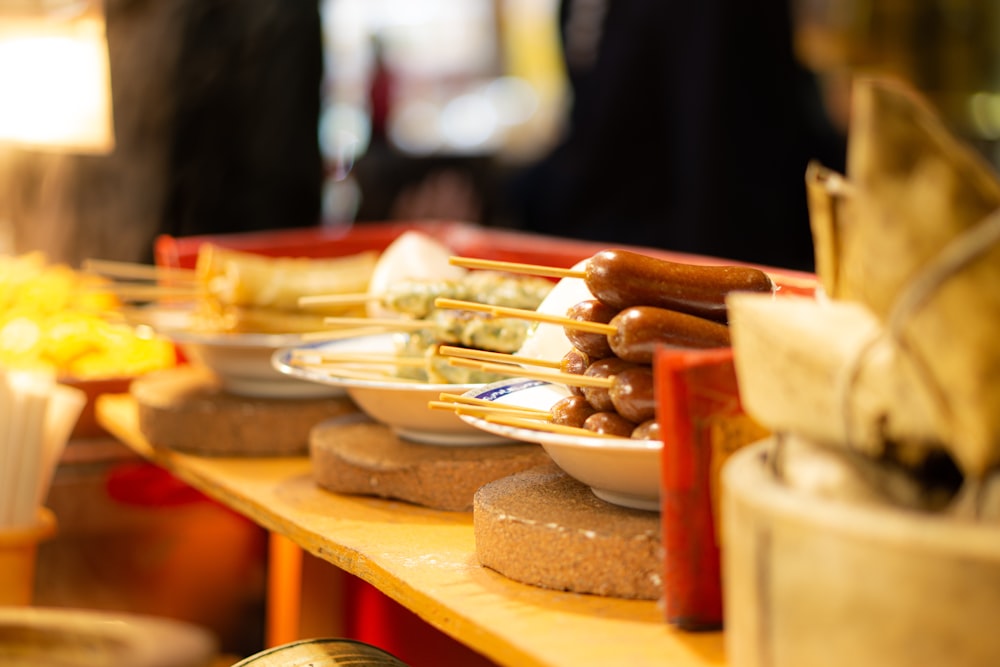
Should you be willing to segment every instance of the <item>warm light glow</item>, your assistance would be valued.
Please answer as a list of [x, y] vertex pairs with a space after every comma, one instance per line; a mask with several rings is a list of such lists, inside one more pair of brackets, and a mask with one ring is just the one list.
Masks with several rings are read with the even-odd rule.
[[35, 147], [90, 153], [105, 153], [113, 149], [114, 144], [108, 56], [103, 17], [88, 15], [72, 19], [54, 18], [0, 18], [0, 141]]

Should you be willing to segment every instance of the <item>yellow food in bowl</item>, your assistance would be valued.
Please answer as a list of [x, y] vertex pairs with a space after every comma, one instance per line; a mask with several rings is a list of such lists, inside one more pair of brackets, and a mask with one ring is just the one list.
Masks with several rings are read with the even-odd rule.
[[121, 303], [111, 292], [101, 290], [101, 279], [80, 273], [65, 265], [49, 265], [41, 253], [29, 253], [17, 256], [0, 257], [0, 368], [44, 368], [54, 370], [59, 377], [82, 379], [129, 377], [176, 364], [176, 353], [172, 343], [147, 329], [132, 326], [115, 318]]

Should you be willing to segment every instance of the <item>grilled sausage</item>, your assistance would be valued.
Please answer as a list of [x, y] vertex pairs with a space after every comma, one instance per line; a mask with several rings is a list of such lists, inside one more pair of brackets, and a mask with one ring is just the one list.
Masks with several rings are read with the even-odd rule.
[[662, 440], [659, 422], [655, 419], [650, 419], [641, 423], [635, 428], [631, 434], [631, 439], [648, 440]]
[[[560, 372], [576, 375], [583, 375], [591, 363], [590, 358], [582, 352], [574, 348], [565, 354], [560, 362]], [[573, 385], [569, 385], [569, 390], [576, 395], [582, 396], [583, 392], [581, 387]]]
[[[628, 368], [633, 368], [635, 364], [616, 357], [611, 357], [596, 361], [589, 366], [584, 374], [586, 376], [601, 378], [612, 378]], [[609, 388], [601, 387], [590, 387], [586, 386], [581, 389], [585, 398], [596, 411], [617, 411], [612, 399]]]
[[616, 411], [625, 418], [636, 423], [640, 423], [655, 417], [654, 380], [652, 370], [649, 366], [636, 366], [619, 371], [613, 378], [611, 387], [608, 391], [610, 399]]
[[741, 266], [713, 266], [678, 263], [619, 249], [609, 249], [598, 253], [588, 260], [584, 280], [589, 291], [598, 299], [613, 309], [619, 310], [638, 305], [653, 306], [670, 309], [722, 322], [727, 321], [725, 298], [728, 293], [738, 291], [771, 292], [775, 285], [767, 274], [757, 268]]
[[573, 395], [564, 398], [555, 403], [550, 409], [550, 413], [552, 418], [552, 422], [556, 424], [574, 427], [582, 427], [587, 418], [596, 412], [586, 399], [581, 395]]
[[[577, 349], [583, 352], [592, 360], [596, 360], [612, 356], [613, 352], [611, 348], [606, 335], [599, 333], [594, 333], [566, 327], [565, 334], [570, 343]], [[589, 322], [608, 323], [619, 311], [596, 299], [579, 302], [568, 309], [566, 315], [569, 319]]]
[[612, 411], [599, 411], [591, 415], [584, 423], [584, 428], [598, 433], [629, 438], [636, 426], [636, 424], [626, 419], [617, 413]]
[[617, 357], [630, 362], [646, 364], [651, 363], [657, 346], [666, 346], [701, 348], [726, 347], [730, 345], [728, 325], [676, 311], [648, 306], [633, 306], [622, 311], [609, 322], [616, 330], [608, 335], [609, 344]]

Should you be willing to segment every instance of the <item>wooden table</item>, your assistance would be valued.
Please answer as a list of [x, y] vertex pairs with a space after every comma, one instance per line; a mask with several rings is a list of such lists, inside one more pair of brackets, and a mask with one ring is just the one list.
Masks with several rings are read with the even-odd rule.
[[96, 416], [103, 427], [140, 455], [166, 468], [180, 479], [274, 533], [283, 535], [310, 553], [366, 581], [447, 634], [502, 665], [576, 667], [617, 665], [675, 667], [706, 667], [725, 664], [722, 633], [685, 633], [666, 624], [656, 603], [552, 591], [515, 582], [477, 563], [471, 513], [444, 512], [377, 498], [336, 494], [318, 488], [312, 479], [309, 457], [253, 459], [200, 457], [152, 447], [139, 432], [136, 405], [128, 394], [112, 394], [99, 397]]

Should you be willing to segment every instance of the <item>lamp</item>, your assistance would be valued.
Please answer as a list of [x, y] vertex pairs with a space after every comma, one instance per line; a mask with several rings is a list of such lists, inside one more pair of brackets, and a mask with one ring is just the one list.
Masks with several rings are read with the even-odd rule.
[[114, 145], [109, 60], [102, 0], [0, 0], [0, 141], [34, 149], [79, 153], [102, 154], [112, 152]]

